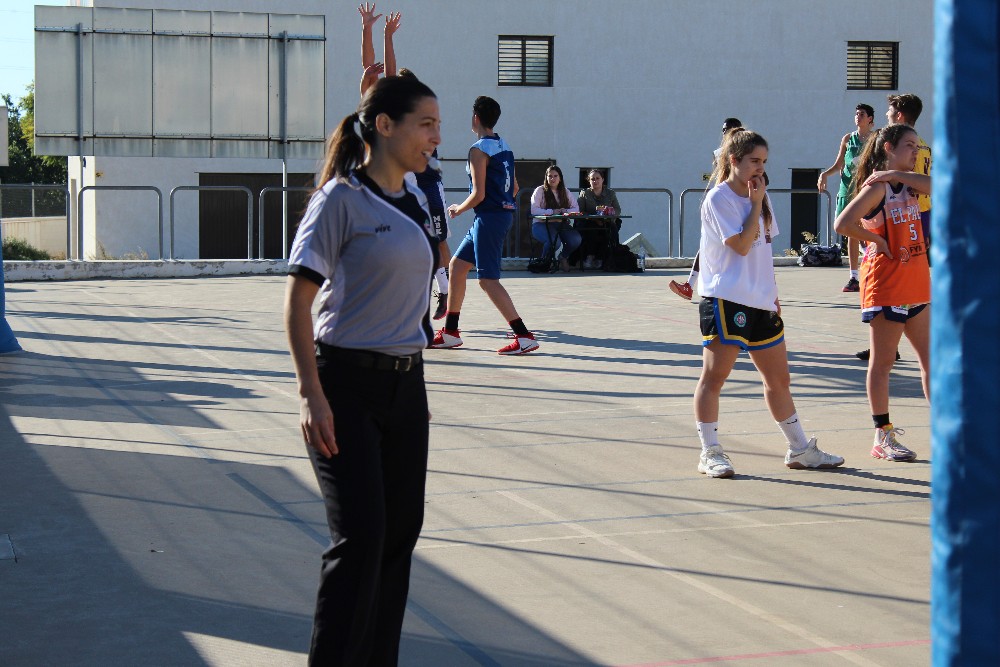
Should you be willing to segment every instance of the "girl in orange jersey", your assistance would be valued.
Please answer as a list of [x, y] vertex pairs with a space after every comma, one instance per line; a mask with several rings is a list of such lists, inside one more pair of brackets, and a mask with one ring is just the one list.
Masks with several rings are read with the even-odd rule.
[[912, 127], [902, 124], [891, 124], [872, 135], [861, 154], [855, 180], [855, 197], [838, 217], [835, 224], [837, 233], [868, 242], [860, 269], [862, 320], [870, 325], [871, 354], [867, 378], [867, 392], [875, 428], [872, 456], [891, 461], [913, 461], [917, 454], [899, 443], [897, 436], [904, 431], [894, 427], [889, 417], [889, 377], [900, 338], [905, 334], [917, 354], [925, 396], [929, 402], [930, 274], [917, 194], [930, 192], [930, 176], [913, 173], [920, 141]]

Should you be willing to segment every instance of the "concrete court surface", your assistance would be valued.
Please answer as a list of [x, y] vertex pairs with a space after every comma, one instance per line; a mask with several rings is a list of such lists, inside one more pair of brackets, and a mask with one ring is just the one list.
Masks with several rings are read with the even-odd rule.
[[[433, 415], [425, 525], [415, 558], [400, 664], [430, 666], [698, 665], [917, 665], [929, 663], [929, 417], [913, 352], [904, 341], [892, 382], [892, 417], [921, 458], [910, 465], [870, 459], [871, 423], [865, 395], [865, 365], [852, 356], [868, 344], [854, 294], [840, 293], [847, 269], [778, 268], [797, 410], [823, 447], [846, 456], [846, 467], [835, 471], [790, 471], [783, 466], [784, 441], [764, 405], [759, 378], [744, 354], [724, 390], [720, 433], [738, 473], [732, 480], [710, 480], [695, 471], [698, 449], [691, 404], [701, 353], [696, 307], [670, 294], [666, 282], [687, 270], [653, 270], [641, 275], [507, 273], [505, 282], [542, 348], [524, 357], [499, 357], [506, 328], [474, 282], [461, 315], [465, 347], [427, 352], [426, 373]], [[27, 353], [0, 358], [0, 663], [6, 667], [65, 665], [302, 665], [305, 661], [320, 552], [328, 540], [322, 506], [299, 433], [295, 383], [282, 329], [283, 277], [9, 283], [7, 318]]]

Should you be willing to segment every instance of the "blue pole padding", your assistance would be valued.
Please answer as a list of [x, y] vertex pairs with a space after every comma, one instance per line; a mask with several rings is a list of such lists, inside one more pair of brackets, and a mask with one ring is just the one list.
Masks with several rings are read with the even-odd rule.
[[1000, 277], [998, 271], [1000, 228], [995, 223], [1000, 174], [996, 156], [1000, 155], [1000, 16], [996, 0], [935, 0], [935, 77], [932, 221], [932, 368], [931, 377], [932, 497], [931, 610], [932, 666], [937, 667], [1000, 665], [1000, 487], [996, 478], [1000, 465], [1000, 434], [993, 424], [1000, 386], [1000, 346], [995, 339], [1000, 328]]

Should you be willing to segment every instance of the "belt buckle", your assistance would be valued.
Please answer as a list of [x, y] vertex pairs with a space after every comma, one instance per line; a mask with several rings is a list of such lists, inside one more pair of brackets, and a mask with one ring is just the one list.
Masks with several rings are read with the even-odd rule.
[[413, 357], [397, 357], [394, 361], [394, 365], [393, 370], [399, 372], [407, 372], [412, 369], [413, 363]]

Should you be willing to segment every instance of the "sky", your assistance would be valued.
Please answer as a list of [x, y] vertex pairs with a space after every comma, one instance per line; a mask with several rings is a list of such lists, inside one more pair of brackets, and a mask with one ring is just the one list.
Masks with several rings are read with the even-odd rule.
[[0, 93], [11, 95], [15, 103], [25, 94], [25, 88], [34, 79], [34, 4], [62, 5], [65, 1], [0, 0]]

